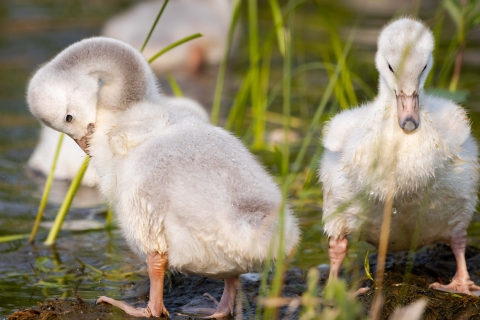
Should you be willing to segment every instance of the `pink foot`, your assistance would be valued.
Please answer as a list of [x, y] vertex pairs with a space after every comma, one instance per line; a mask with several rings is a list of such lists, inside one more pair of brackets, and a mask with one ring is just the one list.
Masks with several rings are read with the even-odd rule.
[[357, 296], [365, 293], [369, 291], [371, 289], [368, 287], [363, 287], [365, 288], [360, 288], [355, 292], [355, 296]]
[[429, 288], [437, 290], [442, 291], [453, 293], [460, 293], [478, 296], [480, 296], [480, 287], [476, 285], [475, 284], [474, 282], [470, 280], [466, 281], [461, 281], [457, 279], [454, 278], [451, 283], [447, 285], [443, 285], [437, 282], [430, 285]]
[[[121, 309], [126, 313], [132, 316], [139, 317], [144, 317], [149, 318], [152, 316], [152, 312], [149, 306], [145, 308], [135, 308], [127, 303], [125, 302], [116, 300], [105, 296], [102, 296], [97, 300], [97, 304], [104, 302], [112, 305], [117, 307]], [[164, 316], [169, 317], [169, 313], [167, 309], [162, 305], [161, 307], [160, 305], [161, 313], [153, 316]]]
[[203, 295], [208, 298], [214, 302], [217, 306], [216, 310], [208, 308], [192, 308], [184, 309], [182, 312], [186, 314], [196, 315], [203, 314], [210, 314], [209, 316], [201, 317], [204, 319], [217, 319], [227, 317], [233, 315], [234, 306], [236, 294], [238, 279], [236, 278], [229, 278], [225, 280], [225, 284], [224, 291], [221, 298], [220, 303], [208, 293]]
[[480, 294], [480, 287], [470, 280], [466, 264], [465, 255], [465, 251], [467, 240], [467, 233], [465, 227], [460, 227], [453, 230], [450, 242], [450, 246], [455, 257], [457, 265], [457, 269], [451, 283], [447, 285], [443, 285], [439, 283], [432, 283], [429, 287], [433, 289], [453, 293], [460, 293], [479, 296]]

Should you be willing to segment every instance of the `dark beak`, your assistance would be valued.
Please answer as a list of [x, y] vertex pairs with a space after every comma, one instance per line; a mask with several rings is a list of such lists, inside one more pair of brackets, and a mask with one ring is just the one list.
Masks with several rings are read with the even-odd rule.
[[419, 108], [419, 99], [418, 95], [415, 91], [412, 95], [408, 96], [403, 93], [397, 96], [397, 107], [398, 123], [403, 130], [407, 133], [410, 133], [417, 129], [420, 123]]
[[89, 137], [85, 136], [80, 139], [79, 140], [75, 139], [74, 140], [84, 152], [88, 155], [89, 155], [88, 146], [88, 138]]

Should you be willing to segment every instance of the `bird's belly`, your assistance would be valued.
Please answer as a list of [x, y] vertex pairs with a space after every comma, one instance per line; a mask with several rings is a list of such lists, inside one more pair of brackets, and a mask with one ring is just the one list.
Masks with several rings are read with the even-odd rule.
[[[218, 246], [216, 242], [206, 242], [199, 240], [192, 242], [187, 240], [183, 243], [178, 243], [174, 244], [169, 241], [169, 267], [177, 271], [188, 274], [190, 273], [199, 275], [210, 278], [223, 279], [231, 277], [236, 277], [244, 273], [252, 271], [256, 269], [253, 262], [246, 260], [239, 254], [236, 255], [228, 252], [223, 248]], [[190, 250], [183, 250], [186, 246]]]
[[[444, 207], [430, 203], [429, 207], [418, 205], [396, 206], [392, 207], [390, 230], [388, 244], [388, 251], [416, 250], [426, 245], [440, 241], [449, 242], [451, 231], [458, 223], [463, 222], [462, 216], [458, 214], [461, 209], [461, 205]], [[364, 221], [361, 231], [361, 237], [378, 248], [380, 239], [384, 209], [383, 205], [380, 204], [372, 209], [369, 215]]]
[[224, 266], [218, 265], [216, 269], [214, 265], [209, 269], [202, 268], [198, 268], [198, 265], [192, 264], [184, 265], [180, 268], [173, 268], [177, 271], [181, 272], [185, 274], [194, 274], [209, 278], [218, 279], [224, 279], [233, 277], [237, 277], [241, 274], [247, 273], [250, 271], [240, 267], [241, 266], [233, 267], [233, 266], [227, 270], [226, 270]]

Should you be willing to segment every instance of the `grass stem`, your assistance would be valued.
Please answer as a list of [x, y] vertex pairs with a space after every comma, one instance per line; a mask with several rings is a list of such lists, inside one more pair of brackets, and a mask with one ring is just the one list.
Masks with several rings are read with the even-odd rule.
[[169, 45], [163, 49], [159, 51], [159, 52], [149, 59], [148, 58], [148, 63], [150, 64], [163, 54], [172, 49], [182, 44], [194, 39], [201, 37], [202, 35], [201, 33], [198, 33], [191, 35], [181, 39]]
[[76, 192], [79, 187], [83, 177], [88, 165], [90, 158], [91, 157], [87, 156], [81, 166], [77, 174], [71, 183], [63, 202], [57, 214], [52, 227], [44, 244], [49, 246], [54, 244], [57, 238], [64, 220], [67, 214], [72, 202]]
[[169, 0], [164, 0], [164, 2], [153, 24], [142, 46], [140, 50], [142, 53], [147, 44], [157, 24], [165, 9], [167, 4], [168, 4]]
[[60, 133], [54, 157], [50, 171], [47, 177], [46, 183], [43, 192], [41, 200], [34, 225], [31, 232], [29, 239], [29, 243], [33, 243], [41, 221], [47, 202], [51, 188], [54, 178], [54, 174], [58, 160], [60, 152], [64, 137], [64, 133]]
[[166, 75], [170, 86], [175, 97], [183, 97], [184, 95], [178, 83], [170, 72], [169, 71]]
[[223, 90], [225, 79], [227, 65], [233, 41], [235, 30], [239, 17], [240, 10], [241, 0], [235, 0], [233, 5], [233, 9], [232, 16], [229, 28], [226, 47], [222, 61], [220, 65], [217, 77], [215, 92], [211, 115], [211, 123], [217, 126], [220, 110]]

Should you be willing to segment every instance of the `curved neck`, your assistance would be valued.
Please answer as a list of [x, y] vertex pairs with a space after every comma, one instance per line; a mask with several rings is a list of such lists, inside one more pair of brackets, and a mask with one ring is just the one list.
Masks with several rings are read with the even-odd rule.
[[57, 57], [55, 67], [61, 71], [72, 71], [76, 72], [82, 76], [88, 76], [98, 83], [97, 100], [97, 108], [117, 110], [124, 110], [133, 104], [143, 101], [157, 101], [160, 97], [155, 78], [147, 63], [141, 54], [130, 46], [120, 41], [112, 39], [99, 37], [82, 41], [71, 46]]
[[386, 81], [382, 76], [383, 75], [379, 74], [379, 82], [378, 91], [379, 89], [378, 97], [379, 99], [384, 100], [390, 102], [395, 102], [396, 104], [396, 98], [395, 93], [391, 90]]

